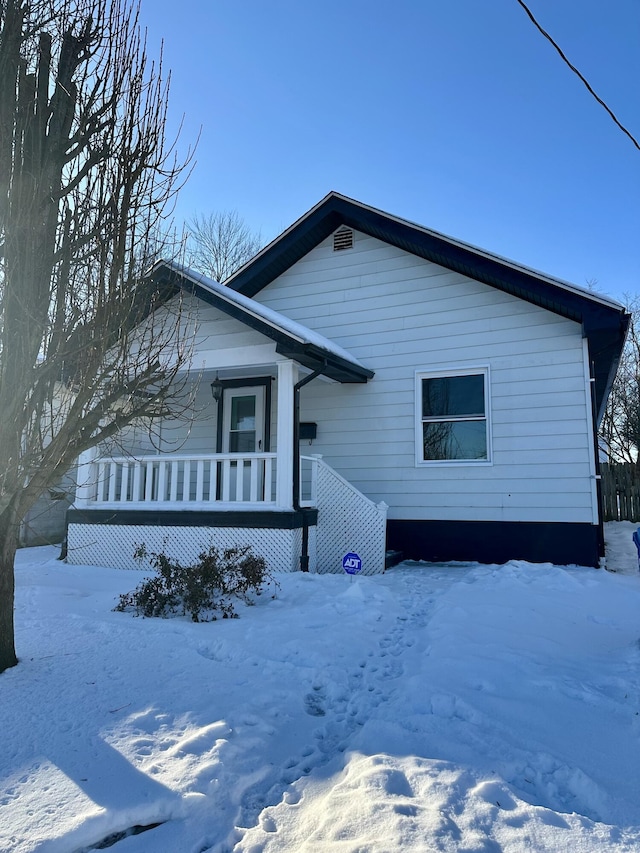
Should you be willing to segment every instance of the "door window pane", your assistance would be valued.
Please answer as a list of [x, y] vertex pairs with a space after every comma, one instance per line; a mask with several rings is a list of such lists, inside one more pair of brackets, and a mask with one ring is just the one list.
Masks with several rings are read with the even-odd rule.
[[229, 439], [229, 452], [234, 453], [255, 452], [256, 448], [255, 431], [245, 431], [241, 432], [230, 432]]
[[255, 430], [256, 399], [254, 395], [232, 397], [231, 419], [231, 430]]
[[255, 452], [256, 448], [256, 398], [254, 394], [244, 396], [233, 396], [231, 400], [231, 411], [229, 441], [229, 451], [234, 453]]

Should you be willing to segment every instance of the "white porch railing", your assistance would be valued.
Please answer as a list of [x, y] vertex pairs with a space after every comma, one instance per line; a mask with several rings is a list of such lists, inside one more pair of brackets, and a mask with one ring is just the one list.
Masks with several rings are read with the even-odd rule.
[[[149, 504], [168, 503], [181, 505], [225, 502], [276, 504], [276, 453], [242, 453], [230, 453], [203, 455], [163, 455], [132, 457], [97, 458], [82, 464], [84, 484], [76, 498], [76, 506], [109, 505]], [[371, 501], [324, 463], [320, 455], [300, 457], [300, 505], [308, 507], [318, 507], [318, 482], [319, 470], [332, 472], [334, 480], [331, 491], [336, 499], [340, 492], [342, 500], [348, 494], [364, 505], [375, 506]]]
[[169, 455], [147, 456], [136, 459], [129, 457], [98, 459], [92, 462], [88, 478], [88, 486], [77, 505], [100, 507], [106, 504], [117, 507], [166, 504], [179, 505], [183, 508], [196, 505], [219, 503], [256, 503], [274, 506], [276, 488], [275, 453], [251, 453], [243, 454], [227, 453], [210, 455]]

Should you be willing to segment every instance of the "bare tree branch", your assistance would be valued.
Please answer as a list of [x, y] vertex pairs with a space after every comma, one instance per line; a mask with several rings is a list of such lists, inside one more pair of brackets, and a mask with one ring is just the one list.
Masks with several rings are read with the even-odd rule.
[[251, 232], [249, 227], [236, 211], [224, 211], [206, 215], [196, 215], [187, 224], [188, 237], [187, 246], [187, 259], [189, 265], [218, 282], [224, 282], [237, 270], [260, 250], [262, 243], [260, 234]]
[[16, 663], [13, 639], [13, 563], [20, 521], [44, 490], [55, 485], [83, 450], [114, 436], [134, 420], [186, 416], [189, 409], [190, 328], [179, 295], [159, 289], [141, 275], [146, 263], [159, 253], [174, 254], [173, 242], [165, 249], [166, 219], [186, 171], [173, 143], [165, 140], [168, 87], [160, 63], [149, 62], [139, 26], [136, 0], [0, 0], [0, 280], [0, 671]]
[[638, 462], [640, 457], [640, 327], [638, 323], [638, 310], [640, 310], [640, 297], [627, 297], [625, 306], [633, 313], [626, 341], [600, 429], [600, 438], [611, 462]]

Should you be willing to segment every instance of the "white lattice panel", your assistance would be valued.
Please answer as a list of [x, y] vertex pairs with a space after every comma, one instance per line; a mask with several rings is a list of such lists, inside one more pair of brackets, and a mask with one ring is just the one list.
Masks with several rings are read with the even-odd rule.
[[327, 465], [319, 461], [317, 473], [317, 496], [318, 518], [316, 550], [317, 554], [317, 571], [323, 573], [343, 573], [342, 559], [349, 552], [356, 552], [362, 561], [362, 574], [372, 575], [385, 570], [386, 519], [386, 505], [377, 506], [348, 483]]
[[275, 572], [290, 572], [298, 569], [301, 543], [301, 531], [281, 529], [188, 527], [135, 525], [70, 524], [68, 528], [68, 562], [74, 564], [96, 565], [124, 569], [139, 569], [140, 565], [133, 559], [134, 550], [144, 543], [148, 552], [163, 552], [185, 565], [196, 560], [199, 554], [212, 544], [221, 549], [238, 546], [251, 545], [255, 554], [264, 557], [269, 568]]

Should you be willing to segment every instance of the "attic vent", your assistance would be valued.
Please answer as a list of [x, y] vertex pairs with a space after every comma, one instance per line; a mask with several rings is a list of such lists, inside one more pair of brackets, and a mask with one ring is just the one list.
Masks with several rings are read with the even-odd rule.
[[353, 230], [343, 227], [334, 233], [333, 242], [333, 251], [339, 251], [353, 248]]

